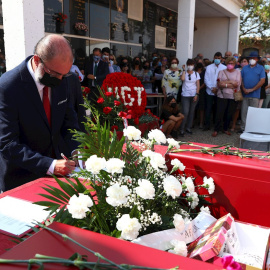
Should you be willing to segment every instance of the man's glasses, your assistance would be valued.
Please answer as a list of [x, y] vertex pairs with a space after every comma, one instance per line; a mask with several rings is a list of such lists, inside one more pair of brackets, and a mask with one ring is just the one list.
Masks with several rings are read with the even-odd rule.
[[190, 81], [191, 79], [191, 74], [188, 74], [188, 77]]
[[69, 72], [66, 74], [61, 74], [55, 71], [53, 71], [47, 68], [43, 60], [39, 57], [42, 64], [43, 64], [43, 68], [45, 72], [46, 72], [52, 77], [57, 77], [61, 76], [64, 77], [68, 77], [73, 74], [70, 72]]

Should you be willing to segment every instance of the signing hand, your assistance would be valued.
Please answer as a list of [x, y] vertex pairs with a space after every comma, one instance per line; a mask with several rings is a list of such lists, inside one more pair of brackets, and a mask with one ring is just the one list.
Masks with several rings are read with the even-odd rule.
[[86, 77], [89, 79], [93, 79], [92, 80], [96, 77], [92, 74], [90, 74]]
[[55, 165], [54, 172], [55, 175], [67, 175], [71, 173], [75, 168], [75, 162], [73, 160], [69, 160], [61, 159], [62, 160], [57, 160]]

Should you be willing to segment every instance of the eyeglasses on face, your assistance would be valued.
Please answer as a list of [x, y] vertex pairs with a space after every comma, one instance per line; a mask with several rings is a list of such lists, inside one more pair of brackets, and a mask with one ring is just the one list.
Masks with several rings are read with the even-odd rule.
[[70, 72], [69, 72], [66, 74], [61, 74], [55, 71], [51, 70], [47, 67], [42, 59], [42, 58], [39, 57], [41, 62], [43, 66], [44, 71], [48, 73], [51, 77], [58, 77], [60, 76], [65, 77], [69, 77], [71, 75], [73, 74]]

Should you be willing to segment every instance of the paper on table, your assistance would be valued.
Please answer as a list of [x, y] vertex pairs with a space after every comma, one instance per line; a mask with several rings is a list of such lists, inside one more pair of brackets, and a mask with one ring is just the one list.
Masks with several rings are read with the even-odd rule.
[[44, 210], [46, 207], [39, 206], [31, 203], [31, 202], [13, 197], [9, 196], [0, 199], [0, 230], [9, 234], [15, 235], [20, 237], [29, 231], [30, 227], [34, 226], [33, 222], [43, 222], [48, 216], [49, 212]]

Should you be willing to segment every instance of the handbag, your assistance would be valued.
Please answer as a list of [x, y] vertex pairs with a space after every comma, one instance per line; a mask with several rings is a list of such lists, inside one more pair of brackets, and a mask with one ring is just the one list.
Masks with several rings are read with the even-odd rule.
[[[237, 89], [235, 89], [233, 94], [234, 98], [234, 99], [236, 102], [241, 101], [243, 100], [243, 96], [241, 91], [237, 91]], [[227, 73], [226, 74], [225, 69], [223, 72], [227, 78], [228, 81], [229, 79]]]

